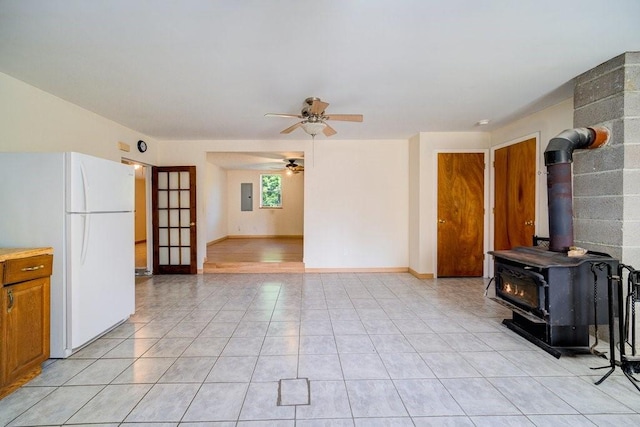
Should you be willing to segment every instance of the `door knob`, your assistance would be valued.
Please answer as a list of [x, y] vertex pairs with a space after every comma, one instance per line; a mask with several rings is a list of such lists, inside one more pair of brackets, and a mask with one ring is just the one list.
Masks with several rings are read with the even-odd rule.
[[196, 223], [195, 222], [191, 222], [190, 225], [191, 227], [192, 225], [192, 227], [196, 225]]
[[529, 221], [525, 221], [524, 225], [527, 226], [532, 226], [534, 225], [534, 221], [532, 220], [527, 220]]
[[440, 220], [439, 218], [438, 223], [442, 224], [446, 222], [445, 220], [441, 219]]

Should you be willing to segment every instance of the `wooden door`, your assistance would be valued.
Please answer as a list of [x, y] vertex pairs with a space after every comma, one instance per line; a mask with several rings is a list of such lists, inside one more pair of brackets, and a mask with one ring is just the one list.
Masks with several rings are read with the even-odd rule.
[[495, 151], [495, 180], [494, 235], [494, 250], [507, 250], [519, 246], [531, 246], [533, 236], [535, 232], [535, 195], [536, 173], [536, 140], [534, 138], [499, 149]]
[[195, 166], [177, 166], [175, 167], [154, 167], [152, 171], [153, 245], [153, 266], [154, 274], [197, 274], [196, 196], [196, 171]]
[[483, 275], [484, 207], [484, 171], [485, 165], [483, 153], [438, 153], [438, 197], [437, 206], [438, 216], [437, 273], [438, 277], [478, 277]]

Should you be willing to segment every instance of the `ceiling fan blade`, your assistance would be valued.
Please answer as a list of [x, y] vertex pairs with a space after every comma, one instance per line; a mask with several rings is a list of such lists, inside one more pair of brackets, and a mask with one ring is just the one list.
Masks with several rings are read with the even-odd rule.
[[295, 118], [303, 118], [303, 116], [298, 114], [294, 114], [274, 113], [267, 113], [266, 112], [265, 117], [276, 117]]
[[363, 120], [363, 115], [359, 114], [331, 114], [329, 115], [325, 115], [324, 119], [328, 120], [341, 121], [362, 122]]
[[327, 124], [323, 130], [324, 135], [328, 137], [329, 137], [336, 134], [337, 132], [330, 126], [328, 125]]
[[314, 100], [309, 111], [310, 111], [311, 114], [316, 114], [314, 115], [320, 114], [324, 111], [329, 104], [329, 103], [324, 102], [317, 99], [315, 100]]
[[301, 121], [285, 129], [280, 132], [282, 134], [288, 134], [290, 133], [302, 125]]

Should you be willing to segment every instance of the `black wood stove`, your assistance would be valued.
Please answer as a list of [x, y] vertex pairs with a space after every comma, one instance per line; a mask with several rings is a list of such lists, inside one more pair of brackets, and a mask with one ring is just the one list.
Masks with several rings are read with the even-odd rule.
[[618, 261], [604, 254], [588, 253], [575, 257], [570, 257], [565, 254], [553, 252], [541, 247], [519, 247], [512, 250], [490, 252], [494, 257], [495, 299], [512, 310], [513, 318], [503, 321], [506, 326], [529, 339], [557, 357], [564, 351], [574, 351], [589, 350], [589, 325], [608, 324], [607, 269], [593, 267], [604, 264], [610, 265], [612, 271], [617, 271]]
[[504, 321], [507, 326], [558, 357], [565, 350], [589, 349], [589, 325], [609, 324], [608, 271], [617, 271], [619, 262], [606, 254], [578, 251], [574, 256], [571, 161], [573, 149], [596, 148], [608, 142], [609, 133], [606, 128], [582, 128], [566, 130], [552, 139], [544, 153], [548, 174], [547, 179], [549, 206], [549, 248], [535, 247], [518, 247], [514, 249], [490, 252], [494, 257], [495, 299], [513, 310], [513, 318]]

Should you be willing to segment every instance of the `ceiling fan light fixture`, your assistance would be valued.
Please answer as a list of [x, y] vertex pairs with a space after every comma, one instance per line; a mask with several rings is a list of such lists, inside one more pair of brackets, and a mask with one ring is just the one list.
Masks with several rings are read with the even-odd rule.
[[323, 131], [326, 126], [325, 122], [320, 121], [312, 122], [306, 121], [301, 124], [302, 129], [308, 134], [311, 135], [316, 135], [321, 132]]
[[296, 159], [287, 159], [288, 163], [285, 166], [285, 167], [287, 171], [287, 175], [291, 175], [300, 173], [300, 172], [304, 171], [304, 167], [303, 166], [296, 163]]

